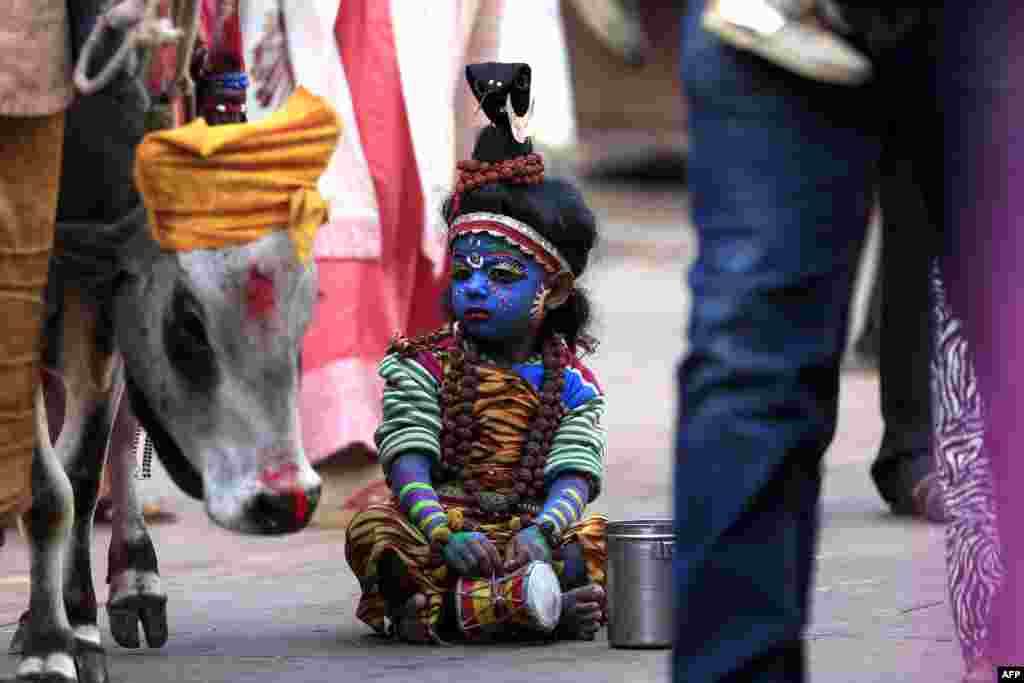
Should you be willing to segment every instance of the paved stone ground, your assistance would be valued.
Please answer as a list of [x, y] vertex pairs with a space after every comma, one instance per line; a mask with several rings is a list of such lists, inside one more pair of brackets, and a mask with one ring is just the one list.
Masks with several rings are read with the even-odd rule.
[[[374, 637], [353, 617], [357, 586], [345, 564], [342, 531], [317, 527], [292, 537], [271, 539], [236, 537], [208, 525], [199, 506], [168, 488], [166, 494], [180, 521], [152, 529], [170, 601], [171, 640], [164, 649], [131, 651], [111, 645], [110, 664], [113, 681], [286, 681], [290, 682], [483, 680], [492, 682], [543, 681], [667, 681], [669, 664], [666, 651], [612, 650], [603, 637], [595, 643], [546, 646], [423, 648], [390, 644]], [[839, 431], [825, 461], [827, 469], [813, 619], [809, 632], [812, 682], [956, 681], [960, 667], [945, 596], [941, 529], [888, 516], [866, 473], [881, 436], [876, 375], [861, 373], [843, 377]], [[619, 519], [669, 514], [674, 364], [684, 348], [685, 312], [688, 306], [682, 272], [694, 249], [692, 234], [684, 225], [685, 198], [676, 188], [642, 192], [592, 191], [591, 200], [605, 221], [605, 242], [587, 280], [599, 306], [596, 330], [604, 344], [592, 362], [609, 395], [610, 444], [606, 492], [595, 508]], [[16, 619], [27, 602], [27, 551], [17, 536], [0, 553], [0, 652], [6, 652]], [[97, 533], [95, 571], [102, 601], [108, 531], [101, 527]], [[0, 678], [13, 675], [17, 660], [0, 653]]]

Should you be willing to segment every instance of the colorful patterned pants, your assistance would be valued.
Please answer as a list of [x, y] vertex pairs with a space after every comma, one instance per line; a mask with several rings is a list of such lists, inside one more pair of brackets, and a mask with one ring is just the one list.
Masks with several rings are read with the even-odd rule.
[[984, 445], [985, 417], [974, 362], [962, 323], [953, 313], [939, 269], [935, 266], [931, 278], [936, 339], [932, 367], [934, 448], [945, 496], [945, 503], [950, 520], [946, 528], [946, 551], [948, 586], [955, 628], [967, 668], [986, 653], [993, 599], [1003, 581], [1005, 570], [999, 542], [992, 470], [988, 451]]
[[[348, 529], [346, 543], [346, 559], [359, 580], [363, 591], [357, 611], [358, 618], [382, 634], [386, 631], [388, 604], [380, 589], [379, 563], [385, 554], [393, 552], [405, 567], [416, 591], [427, 597], [427, 603], [417, 616], [419, 622], [433, 633], [439, 622], [446, 595], [454, 591], [458, 576], [432, 555], [429, 545], [421, 532], [408, 522], [403, 512], [393, 503], [371, 505], [356, 515]], [[581, 549], [589, 582], [605, 587], [607, 554], [606, 531], [607, 520], [602, 516], [592, 516], [569, 528], [563, 536], [561, 547], [576, 543]], [[505, 524], [485, 525], [480, 529], [496, 546], [502, 557], [514, 534]], [[563, 584], [563, 591], [576, 586], [565, 585], [565, 564], [557, 560], [552, 564]]]

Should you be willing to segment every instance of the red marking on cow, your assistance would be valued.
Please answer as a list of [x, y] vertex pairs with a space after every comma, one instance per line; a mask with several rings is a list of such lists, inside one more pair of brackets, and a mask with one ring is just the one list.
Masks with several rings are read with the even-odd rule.
[[309, 512], [309, 501], [305, 490], [297, 484], [299, 469], [298, 465], [291, 463], [286, 463], [275, 469], [270, 467], [263, 470], [260, 477], [260, 481], [277, 494], [291, 496], [294, 500], [294, 514], [296, 521], [300, 526], [305, 523]]
[[272, 313], [275, 307], [275, 288], [273, 278], [262, 272], [254, 265], [250, 270], [246, 290], [246, 310], [248, 319], [264, 319]]
[[301, 527], [305, 524], [308, 512], [309, 503], [305, 492], [302, 488], [298, 488], [294, 493], [295, 501], [295, 518], [297, 526]]
[[298, 465], [291, 463], [286, 463], [277, 468], [268, 467], [264, 469], [260, 476], [260, 481], [268, 487], [277, 492], [280, 492], [292, 485], [298, 477], [299, 471]]

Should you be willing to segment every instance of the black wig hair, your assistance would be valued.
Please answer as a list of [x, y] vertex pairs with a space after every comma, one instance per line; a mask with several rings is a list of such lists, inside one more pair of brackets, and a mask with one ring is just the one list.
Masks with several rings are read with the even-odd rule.
[[[592, 250], [597, 242], [596, 220], [579, 190], [567, 180], [545, 178], [541, 183], [532, 185], [495, 182], [449, 197], [444, 206], [445, 219], [449, 225], [460, 215], [476, 212], [489, 212], [509, 216], [530, 226], [552, 243], [566, 260], [577, 278], [584, 273]], [[467, 66], [467, 80], [492, 124], [480, 130], [473, 153], [473, 160], [498, 162], [531, 153], [532, 145], [529, 139], [522, 143], [516, 141], [503, 103], [510, 100], [517, 115], [525, 114], [528, 105], [530, 76], [529, 65], [488, 63]], [[591, 304], [585, 291], [576, 285], [564, 305], [549, 311], [541, 329], [541, 340], [552, 334], [560, 334], [573, 349], [592, 352], [597, 342], [587, 333], [591, 317]]]

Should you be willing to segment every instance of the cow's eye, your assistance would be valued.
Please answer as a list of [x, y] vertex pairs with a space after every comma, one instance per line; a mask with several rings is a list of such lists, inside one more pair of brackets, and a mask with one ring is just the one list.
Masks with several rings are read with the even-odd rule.
[[173, 368], [195, 389], [200, 391], [211, 387], [216, 380], [215, 354], [208, 337], [207, 328], [201, 308], [193, 295], [185, 289], [178, 289], [174, 294], [165, 324], [165, 343], [167, 354]]
[[177, 318], [177, 324], [180, 329], [182, 340], [186, 342], [193, 350], [202, 350], [210, 347], [209, 341], [207, 337], [205, 327], [198, 313], [192, 310], [186, 310]]

